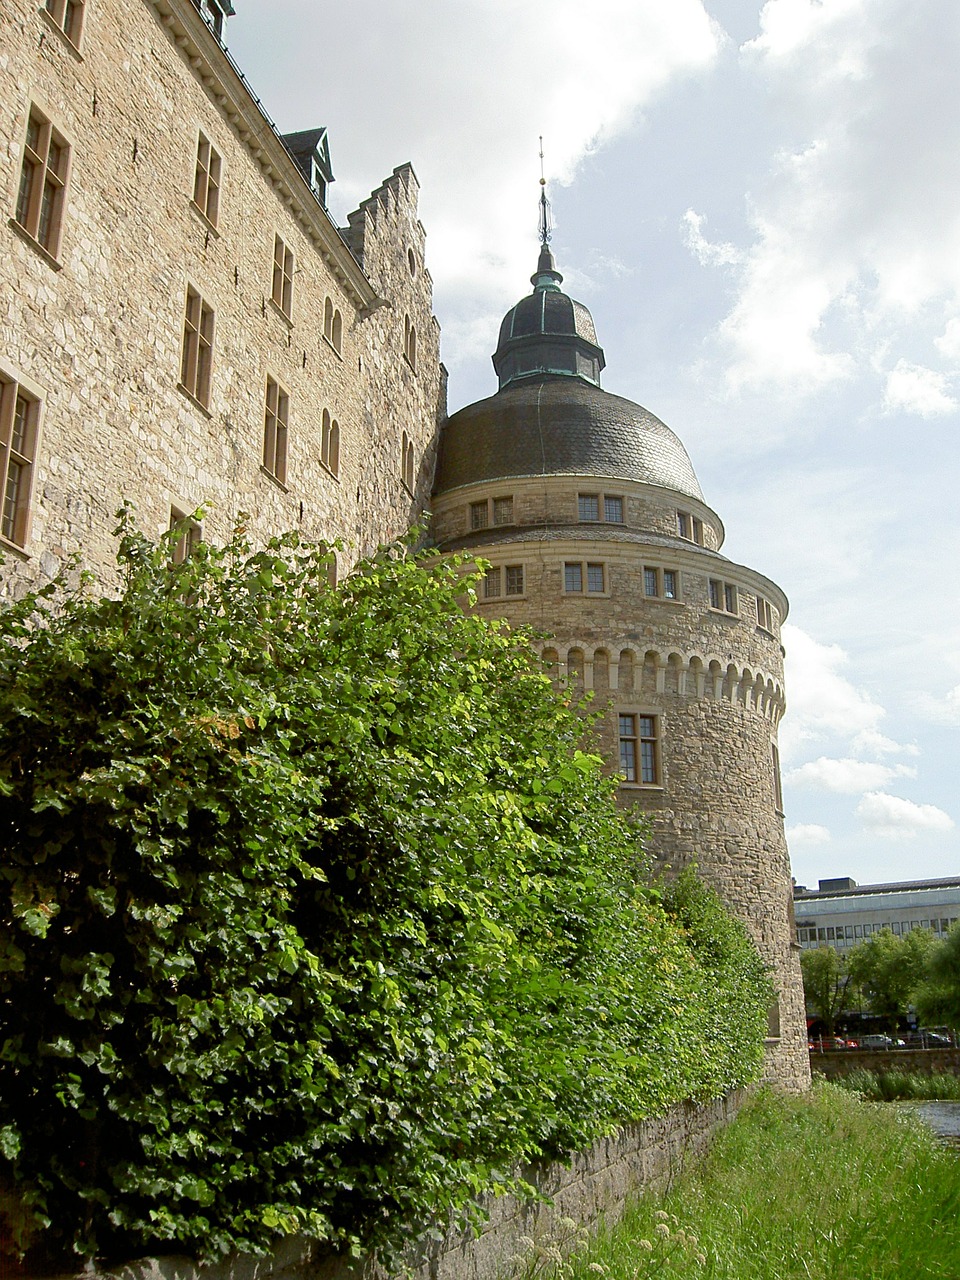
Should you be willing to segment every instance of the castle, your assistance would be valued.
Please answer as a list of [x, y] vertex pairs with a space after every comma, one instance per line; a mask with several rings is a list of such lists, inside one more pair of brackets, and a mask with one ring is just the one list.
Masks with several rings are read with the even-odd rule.
[[802, 995], [779, 791], [776, 734], [784, 703], [780, 630], [788, 602], [775, 583], [722, 557], [723, 524], [706, 504], [683, 445], [652, 413], [599, 387], [604, 358], [588, 309], [563, 293], [545, 228], [533, 290], [505, 316], [494, 361], [501, 389], [449, 417], [413, 170], [402, 165], [337, 229], [325, 208], [332, 167], [324, 129], [279, 135], [221, 43], [230, 0], [43, 0], [7, 0], [0, 12], [0, 91], [5, 145], [4, 308], [0, 321], [0, 452], [5, 593], [51, 578], [74, 554], [106, 582], [113, 572], [115, 511], [128, 498], [148, 533], [181, 527], [180, 554], [196, 539], [225, 540], [241, 512], [253, 542], [294, 527], [310, 538], [345, 543], [338, 569], [403, 532], [432, 504], [434, 537], [440, 550], [470, 549], [490, 562], [476, 607], [551, 634], [543, 655], [562, 681], [593, 692], [601, 712], [600, 747], [621, 777], [620, 799], [649, 813], [656, 856], [675, 868], [693, 860], [751, 930], [777, 982], [778, 999], [769, 1016], [768, 1075], [794, 1088], [809, 1081]]

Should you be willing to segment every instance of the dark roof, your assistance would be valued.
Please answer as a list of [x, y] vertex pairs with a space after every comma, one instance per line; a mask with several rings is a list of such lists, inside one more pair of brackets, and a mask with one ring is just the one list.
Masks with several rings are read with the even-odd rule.
[[842, 897], [869, 895], [873, 894], [960, 887], [960, 877], [948, 877], [944, 878], [885, 883], [869, 885], [859, 885], [854, 888], [835, 889], [822, 891], [810, 890], [798, 885], [794, 887], [794, 896], [796, 900], [827, 899]]
[[703, 497], [689, 458], [679, 438], [661, 421], [639, 405], [575, 377], [531, 376], [512, 382], [495, 395], [468, 406], [451, 416], [443, 426], [435, 487], [436, 494], [477, 482], [540, 475], [572, 475], [648, 483], [702, 501]]

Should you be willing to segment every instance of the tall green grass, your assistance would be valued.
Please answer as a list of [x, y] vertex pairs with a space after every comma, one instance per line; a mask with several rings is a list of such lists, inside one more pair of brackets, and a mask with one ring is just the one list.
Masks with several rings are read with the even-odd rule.
[[873, 1071], [862, 1068], [836, 1079], [835, 1083], [841, 1087], [856, 1093], [869, 1100], [878, 1101], [909, 1100], [960, 1100], [960, 1076], [944, 1073], [922, 1075], [898, 1071]]
[[698, 1280], [957, 1280], [960, 1275], [960, 1159], [939, 1147], [931, 1133], [911, 1116], [866, 1102], [835, 1086], [821, 1085], [804, 1097], [786, 1097], [770, 1092], [759, 1093], [715, 1143], [706, 1159], [682, 1177], [668, 1195], [642, 1197], [618, 1226], [586, 1243], [571, 1237], [574, 1252], [558, 1263], [555, 1242], [539, 1241], [518, 1264], [516, 1274], [579, 1280], [641, 1280], [645, 1278]]

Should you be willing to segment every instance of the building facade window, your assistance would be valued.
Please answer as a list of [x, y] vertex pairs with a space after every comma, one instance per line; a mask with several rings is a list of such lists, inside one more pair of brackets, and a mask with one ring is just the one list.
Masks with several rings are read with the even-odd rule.
[[774, 612], [770, 602], [760, 596], [756, 596], [758, 626], [772, 634], [774, 630]]
[[738, 615], [738, 597], [737, 588], [732, 584], [725, 583], [719, 580], [709, 579], [709, 601], [711, 608], [725, 612], [732, 615]]
[[36, 107], [31, 107], [25, 141], [16, 208], [15, 221], [35, 241], [54, 258], [59, 255], [65, 196], [69, 166], [70, 148], [64, 139]]
[[408, 315], [404, 315], [404, 355], [411, 368], [416, 370], [417, 364], [417, 338], [415, 326]]
[[324, 338], [336, 352], [338, 355], [342, 354], [342, 314], [334, 305], [331, 299], [327, 297], [324, 303]]
[[484, 501], [474, 502], [470, 504], [470, 525], [472, 531], [489, 527], [489, 507], [488, 503], [485, 499]]
[[496, 497], [492, 500], [493, 512], [493, 522], [494, 526], [501, 526], [513, 524], [513, 499], [511, 495], [506, 497]]
[[693, 542], [699, 545], [703, 545], [703, 525], [701, 520], [690, 513], [677, 510], [677, 531], [680, 537]]
[[772, 743], [771, 748], [772, 758], [771, 762], [772, 766], [773, 792], [775, 809], [779, 813], [783, 813], [783, 800], [781, 774], [779, 754], [777, 743]]
[[611, 523], [623, 523], [623, 497], [616, 495], [592, 494], [578, 494], [578, 518], [580, 522], [597, 522], [601, 520]]
[[4, 539], [21, 548], [26, 547], [29, 531], [29, 521], [38, 436], [40, 401], [29, 394], [15, 381], [3, 379], [0, 375], [0, 479], [3, 501], [0, 531]]
[[619, 771], [626, 782], [658, 786], [660, 779], [658, 722], [657, 716], [620, 713], [618, 717], [619, 757]]
[[293, 252], [280, 236], [276, 234], [275, 241], [271, 296], [274, 303], [287, 319], [292, 319], [292, 296], [294, 269], [295, 264]]
[[198, 402], [205, 407], [209, 407], [214, 333], [214, 314], [212, 309], [193, 288], [188, 286], [186, 298], [181, 374], [181, 386]]
[[649, 598], [659, 598], [671, 600], [679, 600], [679, 574], [674, 570], [645, 566], [643, 570], [643, 577], [644, 595]]
[[272, 378], [268, 376], [266, 384], [262, 465], [264, 470], [281, 484], [285, 484], [287, 473], [288, 431], [289, 415], [289, 397], [286, 391]]
[[485, 572], [483, 580], [483, 599], [494, 599], [503, 596], [522, 596], [524, 592], [524, 570], [522, 565], [507, 565], [502, 568], [498, 566], [492, 566]]
[[45, 0], [45, 10], [57, 27], [61, 29], [74, 48], [79, 48], [84, 14], [84, 7], [83, 0]]
[[415, 472], [414, 445], [405, 431], [402, 438], [401, 475], [402, 481], [407, 490], [413, 495], [414, 490]]
[[206, 136], [200, 131], [198, 141], [193, 198], [193, 203], [212, 226], [216, 227], [218, 222], [222, 163], [221, 156]]
[[505, 594], [508, 596], [518, 596], [524, 594], [524, 569], [522, 565], [509, 565], [505, 567]]
[[329, 410], [324, 409], [322, 415], [321, 446], [321, 464], [335, 477], [339, 477], [340, 453], [340, 426], [336, 419], [331, 417]]
[[186, 514], [174, 508], [170, 509], [169, 530], [178, 534], [177, 538], [172, 542], [170, 560], [173, 565], [182, 564], [193, 554], [202, 539], [201, 526]]
[[565, 562], [564, 567], [564, 592], [569, 593], [578, 593], [603, 594], [606, 590], [606, 566], [602, 563], [586, 562]]

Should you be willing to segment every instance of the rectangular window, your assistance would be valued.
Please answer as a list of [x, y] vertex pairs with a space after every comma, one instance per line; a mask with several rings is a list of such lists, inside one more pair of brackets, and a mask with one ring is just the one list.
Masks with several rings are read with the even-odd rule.
[[728, 584], [724, 586], [724, 605], [726, 612], [733, 614], [738, 613], [737, 602], [737, 595], [735, 586]]
[[564, 567], [564, 591], [570, 593], [578, 593], [583, 591], [583, 566], [579, 563], [566, 563]]
[[187, 288], [181, 373], [181, 386], [204, 407], [209, 407], [214, 327], [214, 312], [191, 286]]
[[699, 545], [703, 545], [703, 525], [701, 520], [687, 512], [677, 510], [677, 532], [680, 537], [693, 542]]
[[170, 514], [169, 529], [179, 531], [179, 536], [172, 546], [171, 560], [172, 564], [177, 565], [186, 561], [193, 553], [201, 540], [201, 530], [198, 524], [180, 511], [172, 508]]
[[677, 575], [675, 571], [667, 570], [663, 570], [663, 594], [666, 599], [677, 599]]
[[83, 16], [83, 0], [45, 0], [45, 10], [54, 22], [64, 33], [68, 39], [75, 47], [79, 47]]
[[600, 517], [599, 513], [600, 509], [600, 500], [598, 495], [584, 495], [578, 495], [578, 519], [581, 521], [598, 521]]
[[659, 782], [659, 756], [657, 726], [657, 717], [640, 715], [638, 719], [640, 754], [640, 779], [641, 783], [654, 784]]
[[605, 589], [605, 578], [604, 565], [592, 563], [587, 565], [587, 589], [588, 593], [603, 593]]
[[643, 573], [644, 595], [650, 598], [661, 598], [675, 600], [679, 598], [679, 575], [676, 571], [667, 569], [663, 570], [656, 567], [644, 566]]
[[711, 607], [734, 615], [738, 613], [737, 600], [737, 590], [734, 585], [711, 579], [709, 583], [709, 598]]
[[677, 511], [677, 529], [678, 535], [682, 538], [687, 539], [691, 539], [691, 518], [689, 514], [682, 511]]
[[35, 108], [31, 108], [25, 141], [18, 193], [15, 221], [52, 256], [56, 257], [59, 252], [69, 157], [69, 146], [48, 120]]
[[783, 800], [780, 763], [778, 747], [776, 743], [771, 743], [772, 765], [773, 789], [775, 808], [778, 813], [782, 813], [783, 809]]
[[619, 714], [619, 771], [627, 782], [637, 782], [637, 750], [638, 746], [637, 717], [631, 714]]
[[757, 610], [758, 626], [772, 633], [774, 629], [773, 614], [773, 610], [771, 604], [764, 597], [756, 596]]
[[484, 575], [484, 597], [488, 599], [500, 597], [501, 593], [501, 570], [498, 568], [489, 568]]
[[659, 576], [656, 569], [652, 568], [644, 568], [643, 572], [644, 584], [644, 595], [650, 597], [657, 597], [659, 594]]
[[292, 251], [284, 242], [280, 236], [276, 235], [275, 242], [272, 284], [272, 301], [288, 319], [292, 317], [292, 293], [294, 269], [294, 256]]
[[522, 565], [512, 565], [505, 568], [505, 591], [506, 595], [522, 595], [524, 592], [524, 570]]
[[709, 596], [710, 606], [715, 609], [720, 609], [722, 606], [722, 585], [716, 580], [709, 580]]
[[470, 526], [472, 530], [477, 530], [489, 527], [489, 513], [488, 502], [485, 500], [480, 502], [474, 502], [470, 504]]
[[493, 498], [493, 524], [496, 526], [508, 525], [513, 523], [513, 500], [512, 496]]
[[891, 927], [893, 935], [899, 936], [901, 931], [900, 926], [900, 922], [894, 920]]
[[282, 484], [286, 481], [289, 397], [276, 381], [268, 376], [266, 386], [264, 425], [263, 466], [266, 471]]
[[3, 500], [1, 530], [4, 538], [17, 546], [24, 547], [27, 541], [31, 495], [36, 454], [39, 413], [39, 401], [25, 392], [16, 382], [0, 380], [0, 478]]
[[213, 226], [217, 226], [219, 207], [219, 197], [221, 174], [221, 157], [206, 136], [201, 131], [198, 141], [193, 202], [200, 211]]
[[613, 496], [611, 497], [604, 497], [604, 520], [611, 523], [623, 523], [623, 497]]

